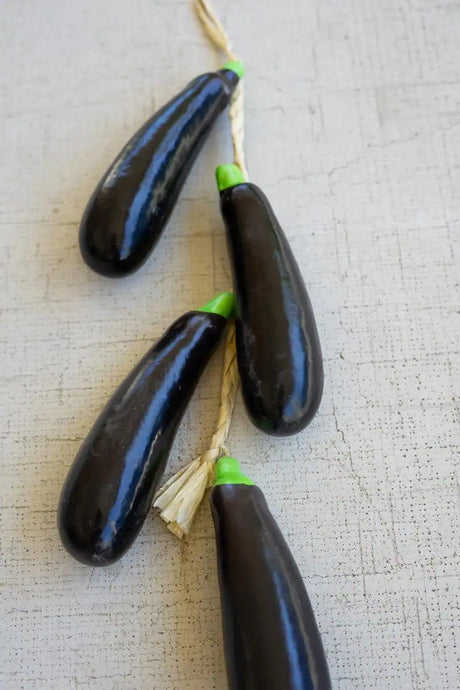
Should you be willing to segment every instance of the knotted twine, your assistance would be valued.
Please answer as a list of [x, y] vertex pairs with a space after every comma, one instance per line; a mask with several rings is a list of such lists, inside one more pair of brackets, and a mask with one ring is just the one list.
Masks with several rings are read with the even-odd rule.
[[[180, 470], [161, 487], [154, 498], [154, 506], [160, 510], [160, 515], [172, 532], [180, 538], [189, 533], [193, 520], [207, 488], [213, 485], [215, 462], [223, 455], [229, 454], [224, 445], [229, 432], [239, 380], [236, 357], [235, 328], [233, 320], [229, 326], [226, 342], [220, 397], [220, 404], [216, 428], [208, 450]], [[242, 81], [240, 80], [232, 96], [229, 110], [234, 162], [241, 170], [245, 178], [248, 179], [244, 153], [244, 118]], [[221, 23], [207, 0], [194, 0], [194, 6], [198, 17], [208, 37], [216, 49], [223, 53], [228, 60], [236, 60], [230, 41]]]

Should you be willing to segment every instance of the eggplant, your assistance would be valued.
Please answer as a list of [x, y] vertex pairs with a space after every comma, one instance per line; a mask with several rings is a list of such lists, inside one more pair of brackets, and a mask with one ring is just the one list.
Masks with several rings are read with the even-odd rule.
[[225, 456], [219, 460], [216, 467], [216, 480], [210, 499], [215, 529], [226, 667], [230, 690], [330, 690], [331, 683], [326, 659], [320, 635], [306, 589], [299, 570], [278, 526], [268, 507], [262, 491], [243, 475], [236, 460]]
[[137, 270], [145, 261], [159, 239], [194, 161], [218, 115], [228, 104], [234, 89], [244, 72], [242, 62], [230, 61], [219, 71], [198, 76], [147, 121], [125, 146], [100, 181], [88, 203], [81, 222], [79, 237], [81, 253], [86, 264], [96, 272], [109, 277], [120, 277]]
[[236, 334], [237, 356], [243, 399], [250, 418], [257, 427], [269, 434], [281, 436], [294, 434], [304, 429], [317, 412], [323, 392], [323, 370], [321, 349], [313, 311], [302, 276], [285, 235], [265, 195], [256, 185], [245, 182], [239, 169], [234, 164], [217, 167], [216, 174], [220, 196], [220, 206], [226, 229], [228, 247], [231, 261], [236, 305]]
[[58, 507], [58, 529], [63, 544], [67, 551], [79, 561], [92, 566], [103, 566], [112, 564], [124, 554], [136, 538], [149, 511], [155, 491], [162, 476], [177, 429], [202, 372], [224, 331], [233, 308], [233, 296], [229, 293], [222, 293], [200, 310], [187, 313], [174, 322], [155, 345], [150, 349], [115, 392], [102, 411], [76, 456], [64, 484]]

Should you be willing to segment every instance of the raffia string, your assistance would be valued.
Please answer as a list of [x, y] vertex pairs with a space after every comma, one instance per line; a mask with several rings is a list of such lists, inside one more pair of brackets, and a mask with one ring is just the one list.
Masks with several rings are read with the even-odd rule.
[[[170, 530], [180, 538], [188, 533], [207, 487], [211, 486], [214, 480], [214, 467], [217, 459], [228, 452], [224, 445], [229, 432], [238, 384], [238, 373], [236, 357], [235, 329], [233, 321], [229, 327], [225, 349], [219, 411], [216, 428], [208, 450], [179, 471], [160, 488], [154, 499], [154, 506], [160, 510], [160, 514]], [[244, 155], [244, 128], [243, 89], [241, 79], [233, 94], [229, 110], [234, 158], [234, 162], [241, 170], [245, 178], [248, 179]], [[229, 39], [208, 0], [195, 0], [194, 4], [199, 19], [204, 29], [214, 46], [225, 55], [228, 60], [237, 59], [232, 50]]]
[[[245, 163], [244, 146], [244, 118], [243, 95], [243, 82], [240, 80], [233, 94], [229, 110], [229, 114], [232, 138], [234, 162], [241, 170], [245, 179], [249, 179]], [[216, 49], [222, 52], [228, 60], [238, 60], [237, 56], [233, 52], [232, 47], [229, 39], [223, 27], [208, 0], [195, 0], [194, 4], [197, 15], [207, 35]]]
[[216, 431], [213, 436], [208, 450], [177, 473], [160, 489], [155, 498], [154, 505], [161, 510], [160, 515], [167, 523], [170, 530], [180, 538], [189, 533], [196, 512], [204, 495], [206, 488], [212, 485], [214, 478], [214, 466], [217, 459], [228, 452], [224, 445], [229, 431], [238, 384], [238, 371], [236, 363], [236, 351], [234, 333], [234, 323], [229, 326], [226, 345], [222, 378], [221, 399]]

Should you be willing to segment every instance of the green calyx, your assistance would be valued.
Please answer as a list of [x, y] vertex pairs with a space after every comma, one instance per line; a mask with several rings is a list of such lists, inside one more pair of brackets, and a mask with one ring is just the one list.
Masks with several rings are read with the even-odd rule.
[[245, 182], [243, 175], [239, 167], [234, 164], [225, 164], [217, 167], [215, 175], [216, 175], [217, 185], [220, 192], [226, 189]]
[[254, 482], [244, 475], [241, 471], [241, 469], [237, 460], [228, 456], [226, 456], [219, 459], [216, 464], [216, 478], [214, 484], [214, 486], [233, 484], [254, 485]]
[[234, 295], [229, 292], [222, 292], [217, 295], [202, 307], [198, 309], [198, 311], [217, 314], [222, 316], [228, 319], [234, 314], [235, 302]]
[[244, 66], [242, 62], [238, 60], [231, 60], [226, 63], [225, 63], [221, 69], [226, 69], [235, 72], [240, 79], [244, 76], [245, 70]]

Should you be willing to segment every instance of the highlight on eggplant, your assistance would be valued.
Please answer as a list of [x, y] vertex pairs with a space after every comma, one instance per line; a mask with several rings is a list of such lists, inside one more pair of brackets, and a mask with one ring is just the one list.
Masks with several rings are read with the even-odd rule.
[[70, 554], [83, 563], [95, 566], [109, 565], [117, 560], [126, 552], [137, 536], [149, 511], [158, 484], [162, 477], [177, 429], [200, 376], [224, 332], [234, 305], [233, 294], [223, 292], [199, 310], [186, 313], [174, 322], [146, 354], [118, 388], [105, 406], [78, 452], [63, 486], [58, 509], [58, 529], [63, 545]]
[[233, 164], [217, 167], [216, 175], [220, 196], [220, 206], [226, 229], [227, 241], [232, 267], [234, 290], [236, 302], [236, 335], [237, 355], [243, 398], [250, 418], [257, 427], [270, 434], [283, 436], [296, 433], [304, 429], [318, 411], [323, 391], [323, 368], [320, 344], [312, 306], [301, 274], [286, 237], [264, 193], [255, 185], [245, 181], [239, 168]]
[[229, 690], [331, 690], [331, 682], [322, 642], [308, 595], [302, 577], [286, 542], [267, 504], [263, 493], [252, 481], [243, 475], [235, 458], [224, 457], [218, 460], [216, 467], [216, 480], [210, 499], [215, 529], [223, 628], [224, 648]]
[[219, 114], [228, 104], [234, 89], [244, 72], [242, 62], [230, 61], [220, 70], [197, 77], [146, 122], [125, 146], [103, 176], [90, 199], [82, 218], [79, 237], [81, 253], [86, 264], [95, 271], [108, 277], [121, 277], [138, 269], [145, 261], [159, 239], [196, 157]]

